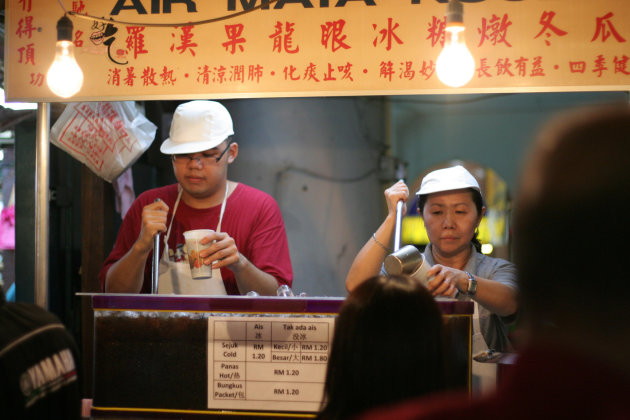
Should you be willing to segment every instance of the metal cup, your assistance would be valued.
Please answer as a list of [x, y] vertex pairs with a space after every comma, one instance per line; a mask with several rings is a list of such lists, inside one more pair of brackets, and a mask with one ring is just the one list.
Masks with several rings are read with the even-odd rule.
[[384, 262], [385, 271], [390, 275], [411, 274], [422, 264], [424, 260], [422, 255], [416, 247], [412, 245], [407, 245], [392, 253], [386, 256]]

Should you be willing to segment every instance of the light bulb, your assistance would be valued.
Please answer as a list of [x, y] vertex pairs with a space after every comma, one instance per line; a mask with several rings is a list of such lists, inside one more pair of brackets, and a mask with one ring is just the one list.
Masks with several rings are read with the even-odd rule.
[[463, 24], [463, 7], [459, 0], [449, 0], [446, 16], [445, 41], [443, 50], [439, 55], [436, 62], [436, 72], [439, 79], [442, 83], [452, 87], [461, 87], [470, 81], [474, 75], [475, 67], [474, 58], [466, 46], [465, 39], [465, 28]]
[[460, 87], [466, 84], [472, 79], [475, 68], [475, 63], [472, 55], [466, 46], [464, 36], [464, 31], [462, 27], [461, 30], [447, 30], [445, 34], [445, 45], [436, 62], [436, 70], [438, 78], [445, 84], [452, 87]]
[[74, 56], [74, 45], [72, 41], [72, 32], [73, 28], [72, 23], [65, 15], [57, 23], [57, 41], [54, 61], [48, 70], [46, 78], [47, 84], [51, 91], [60, 97], [67, 98], [74, 95], [81, 89], [83, 82], [83, 74]]
[[70, 41], [58, 41], [56, 45], [56, 51], [54, 60], [47, 73], [46, 79], [48, 86], [53, 93], [61, 97], [66, 98], [73, 96], [81, 89], [83, 82], [83, 74], [74, 56], [74, 44]]

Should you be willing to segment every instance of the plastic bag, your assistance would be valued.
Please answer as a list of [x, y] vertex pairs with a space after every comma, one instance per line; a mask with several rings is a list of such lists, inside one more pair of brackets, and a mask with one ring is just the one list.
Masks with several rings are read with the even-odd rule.
[[157, 127], [138, 111], [133, 100], [124, 102], [81, 102], [68, 104], [51, 129], [51, 142], [65, 151], [84, 164], [100, 177], [111, 183], [115, 179], [136, 161], [148, 148], [154, 139]]

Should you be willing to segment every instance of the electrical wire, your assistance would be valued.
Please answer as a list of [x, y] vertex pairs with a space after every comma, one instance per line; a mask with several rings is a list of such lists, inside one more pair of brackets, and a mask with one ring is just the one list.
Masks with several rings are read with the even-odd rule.
[[370, 169], [363, 174], [353, 177], [348, 178], [336, 177], [329, 176], [317, 173], [313, 171], [288, 165], [281, 170], [277, 172], [276, 176], [277, 178], [281, 177], [285, 173], [290, 172], [294, 172], [309, 176], [318, 179], [331, 182], [342, 183], [350, 183], [357, 182], [363, 180], [367, 178], [373, 174], [378, 172], [378, 168], [374, 168]]
[[253, 8], [218, 17], [199, 21], [172, 23], [148, 23], [134, 22], [115, 20], [111, 18], [107, 19], [100, 17], [93, 16], [88, 14], [83, 14], [72, 11], [68, 11], [63, 4], [61, 0], [58, 1], [65, 14], [82, 19], [91, 20], [103, 23], [131, 26], [156, 27], [170, 27], [193, 26], [197, 26], [235, 18], [270, 5], [278, 1], [279, 0], [269, 0]]

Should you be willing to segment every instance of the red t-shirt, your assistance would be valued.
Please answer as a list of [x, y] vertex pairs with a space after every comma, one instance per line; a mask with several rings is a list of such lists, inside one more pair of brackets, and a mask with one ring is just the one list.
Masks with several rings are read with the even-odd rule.
[[[275, 200], [268, 194], [240, 182], [227, 200], [221, 228], [221, 232], [226, 232], [233, 238], [240, 253], [261, 270], [275, 277], [280, 285], [285, 284], [292, 286], [293, 277], [287, 239], [281, 212]], [[135, 200], [124, 218], [112, 251], [104, 263], [98, 277], [103, 291], [106, 274], [110, 266], [124, 256], [136, 241], [140, 233], [143, 207], [159, 198], [168, 205], [167, 227], [171, 220], [175, 202], [178, 193], [176, 184], [145, 191]], [[219, 220], [221, 204], [204, 210], [190, 207], [180, 200], [168, 242], [171, 260], [178, 259], [178, 244], [180, 249], [185, 242], [183, 232], [193, 229], [216, 229]], [[234, 275], [228, 268], [222, 267], [221, 272], [227, 293], [231, 295], [240, 295]], [[143, 293], [150, 293], [152, 251], [146, 261], [144, 281], [142, 288]], [[163, 241], [160, 241], [160, 257], [163, 251]]]

